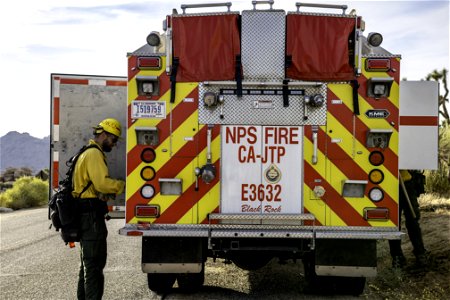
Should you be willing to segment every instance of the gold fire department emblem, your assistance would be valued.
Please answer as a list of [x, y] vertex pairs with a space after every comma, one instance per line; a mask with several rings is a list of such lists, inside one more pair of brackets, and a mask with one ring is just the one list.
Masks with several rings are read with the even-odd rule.
[[281, 171], [275, 164], [271, 164], [264, 172], [265, 178], [268, 183], [272, 183], [273, 184], [278, 183], [281, 179]]

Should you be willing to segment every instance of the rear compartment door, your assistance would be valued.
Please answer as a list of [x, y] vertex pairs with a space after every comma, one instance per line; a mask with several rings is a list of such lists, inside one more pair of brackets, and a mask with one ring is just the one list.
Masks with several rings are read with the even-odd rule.
[[222, 126], [221, 187], [221, 213], [228, 213], [301, 213], [302, 203], [302, 196], [303, 157], [302, 153], [303, 143], [303, 127], [299, 126]]
[[438, 96], [439, 86], [437, 82], [431, 81], [401, 81], [400, 86], [400, 115], [399, 138], [399, 169], [411, 169], [422, 170], [426, 169], [435, 170], [438, 168], [438, 106]]
[[[125, 136], [127, 77], [121, 77], [86, 75], [51, 74], [51, 148], [51, 159], [50, 174], [51, 190], [57, 188], [59, 181], [64, 178], [68, 168], [65, 164], [82, 146], [87, 144], [89, 139], [93, 139], [92, 128], [105, 118], [114, 118], [120, 121], [122, 125], [122, 136]], [[117, 148], [106, 154], [110, 176], [114, 178], [126, 179], [125, 166], [125, 139], [121, 139], [117, 144]], [[124, 217], [125, 196], [121, 194], [113, 201], [108, 202], [112, 217]]]

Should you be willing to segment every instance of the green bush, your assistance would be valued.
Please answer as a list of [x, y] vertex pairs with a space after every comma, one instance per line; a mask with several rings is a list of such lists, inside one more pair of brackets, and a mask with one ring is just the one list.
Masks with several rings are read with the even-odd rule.
[[49, 190], [48, 182], [37, 178], [25, 176], [20, 178], [16, 181], [14, 183], [12, 188], [5, 191], [4, 193], [0, 194], [0, 206], [15, 209], [27, 208], [41, 206], [47, 204], [48, 200], [48, 188]]

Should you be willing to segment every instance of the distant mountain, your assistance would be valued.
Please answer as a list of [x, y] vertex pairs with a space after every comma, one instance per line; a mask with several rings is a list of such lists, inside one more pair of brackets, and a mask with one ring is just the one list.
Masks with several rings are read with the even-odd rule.
[[42, 139], [31, 136], [27, 133], [20, 133], [15, 131], [11, 131], [4, 136], [0, 138], [0, 171], [3, 172], [9, 167], [19, 168], [24, 167], [28, 167], [35, 173], [43, 169], [49, 168], [50, 152], [50, 137], [46, 137]]

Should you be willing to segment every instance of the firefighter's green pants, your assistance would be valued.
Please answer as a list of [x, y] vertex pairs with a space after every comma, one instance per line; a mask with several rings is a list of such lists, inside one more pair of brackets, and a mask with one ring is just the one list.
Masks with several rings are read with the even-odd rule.
[[81, 214], [81, 230], [80, 251], [81, 261], [77, 293], [78, 299], [94, 300], [101, 299], [103, 295], [104, 287], [104, 279], [103, 270], [106, 264], [107, 254], [107, 230], [104, 217], [93, 211]]

